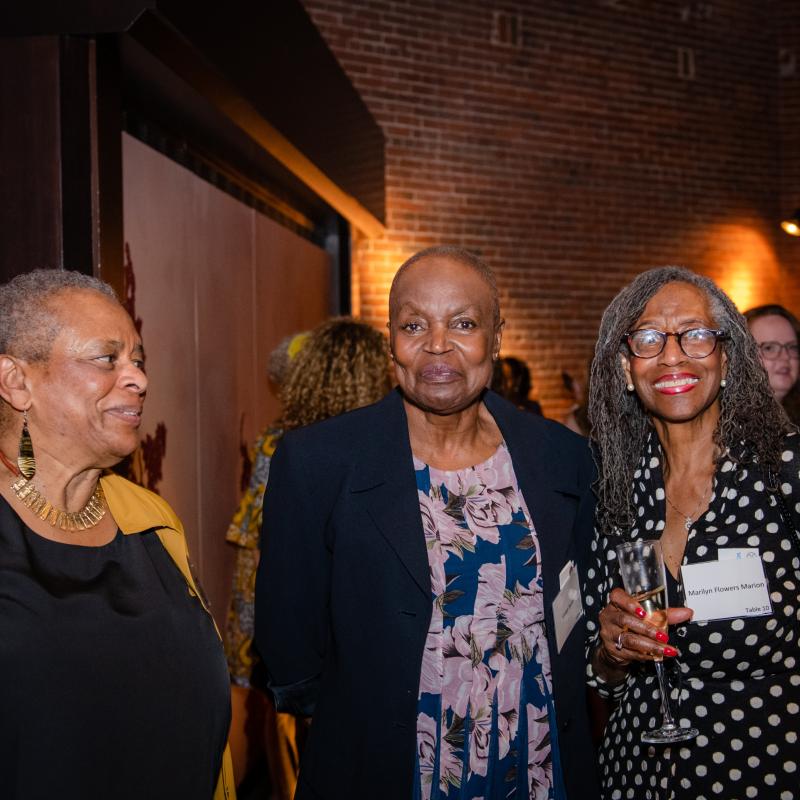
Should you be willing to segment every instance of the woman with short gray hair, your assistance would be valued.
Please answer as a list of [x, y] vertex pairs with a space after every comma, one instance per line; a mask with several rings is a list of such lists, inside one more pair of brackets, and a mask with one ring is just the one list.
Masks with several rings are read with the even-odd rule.
[[190, 571], [183, 527], [168, 504], [156, 495], [106, 471], [136, 449], [147, 383], [141, 337], [109, 286], [89, 276], [57, 270], [39, 270], [16, 277], [0, 289], [0, 710], [0, 769], [4, 799], [27, 800], [56, 796], [62, 800], [171, 800], [175, 798], [230, 798], [234, 790], [226, 742], [230, 713], [227, 671], [219, 636]]

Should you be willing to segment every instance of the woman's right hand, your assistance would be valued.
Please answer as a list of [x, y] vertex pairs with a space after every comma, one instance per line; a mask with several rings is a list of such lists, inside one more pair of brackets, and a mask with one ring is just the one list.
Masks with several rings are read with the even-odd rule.
[[[615, 588], [610, 595], [608, 604], [599, 614], [600, 630], [599, 648], [606, 664], [622, 670], [634, 661], [651, 661], [657, 657], [673, 657], [678, 655], [678, 650], [668, 644], [668, 634], [654, 625], [646, 621], [646, 613], [636, 600], [620, 588]], [[684, 607], [667, 608], [667, 624], [672, 625], [687, 621], [692, 617], [692, 610]]]

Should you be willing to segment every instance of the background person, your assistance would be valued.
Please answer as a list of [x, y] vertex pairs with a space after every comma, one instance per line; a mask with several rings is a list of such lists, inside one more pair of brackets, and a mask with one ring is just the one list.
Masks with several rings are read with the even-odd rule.
[[522, 410], [542, 415], [541, 406], [538, 401], [529, 399], [529, 395], [532, 389], [532, 383], [529, 368], [525, 362], [513, 356], [499, 357], [494, 364], [491, 388], [496, 392]]
[[395, 275], [389, 301], [391, 347], [399, 389], [378, 404], [285, 435], [274, 456], [264, 511], [264, 554], [259, 569], [256, 597], [256, 635], [279, 706], [313, 716], [297, 787], [297, 799], [379, 797], [383, 800], [440, 797], [568, 798], [588, 800], [597, 794], [585, 701], [582, 621], [562, 630], [564, 640], [558, 648], [552, 604], [560, 589], [559, 574], [588, 556], [592, 525], [591, 460], [585, 442], [557, 424], [519, 410], [486, 388], [500, 347], [502, 328], [495, 281], [489, 268], [466, 250], [434, 247], [409, 259]]
[[[603, 314], [590, 383], [590, 416], [599, 465], [597, 525], [593, 564], [585, 586], [590, 684], [620, 701], [606, 729], [599, 757], [603, 797], [651, 800], [709, 797], [795, 798], [799, 796], [797, 772], [800, 750], [796, 732], [800, 707], [798, 619], [800, 612], [800, 565], [796, 532], [800, 522], [795, 500], [800, 491], [798, 440], [772, 393], [747, 324], [728, 297], [711, 281], [683, 268], [666, 267], [642, 273], [614, 299]], [[682, 567], [721, 559], [726, 549], [757, 551], [771, 592], [772, 614], [756, 617], [737, 612], [704, 623], [689, 623], [692, 612], [683, 606]], [[665, 633], [642, 620], [643, 609], [620, 588], [615, 545], [626, 540], [660, 538], [665, 559], [670, 629]], [[700, 729], [697, 739], [670, 746], [643, 745], [640, 734], [661, 724], [660, 698], [652, 659], [662, 655], [670, 671], [672, 709], [677, 721]]]
[[750, 331], [758, 345], [762, 363], [768, 374], [770, 385], [777, 399], [783, 406], [792, 422], [796, 424], [800, 421], [800, 388], [797, 383], [800, 372], [800, 351], [798, 347], [798, 338], [800, 334], [800, 323], [794, 315], [782, 306], [775, 304], [754, 307], [745, 313]]
[[175, 798], [229, 798], [235, 796], [228, 755], [224, 754], [230, 714], [228, 677], [221, 641], [191, 575], [182, 525], [163, 499], [117, 476], [103, 473], [136, 449], [147, 382], [142, 344], [133, 323], [107, 284], [79, 273], [41, 269], [17, 277], [0, 288], [0, 594], [0, 769], [4, 798], [23, 800], [56, 797], [66, 800], [171, 800]]
[[[278, 388], [283, 410], [280, 420], [266, 429], [256, 442], [254, 464], [249, 486], [233, 518], [227, 534], [228, 541], [238, 546], [231, 603], [227, 623], [227, 651], [235, 696], [242, 695], [241, 708], [245, 711], [247, 694], [253, 689], [265, 690], [263, 676], [259, 677], [260, 661], [252, 649], [255, 582], [264, 496], [273, 452], [285, 432], [377, 401], [390, 390], [388, 352], [385, 337], [369, 325], [348, 317], [325, 321], [310, 333], [299, 334], [284, 342], [270, 358], [269, 378]], [[291, 800], [295, 791], [301, 746], [305, 736], [305, 725], [290, 714], [272, 712], [267, 709], [266, 744], [269, 758], [273, 798]], [[247, 718], [242, 713], [239, 729]]]
[[589, 437], [588, 400], [588, 380], [591, 369], [591, 358], [587, 364], [586, 374], [580, 378], [573, 377], [570, 373], [563, 371], [561, 377], [565, 388], [573, 398], [573, 404], [561, 421], [566, 427], [583, 436]]
[[[252, 648], [255, 575], [258, 561], [262, 503], [272, 454], [283, 431], [280, 422], [276, 421], [261, 432], [249, 456], [250, 472], [246, 490], [226, 532], [226, 540], [236, 547], [231, 592], [225, 627], [225, 648], [231, 679], [232, 716], [230, 742], [235, 775], [243, 791], [251, 791], [250, 784], [263, 778], [256, 767], [263, 766], [266, 756], [271, 791], [276, 800], [291, 796], [296, 780], [298, 758], [294, 718], [287, 714], [277, 718], [274, 708], [262, 691], [255, 688], [259, 678], [254, 673], [259, 661]], [[284, 338], [268, 357], [267, 374], [270, 389], [278, 395], [285, 381], [292, 361], [308, 337], [308, 331]]]

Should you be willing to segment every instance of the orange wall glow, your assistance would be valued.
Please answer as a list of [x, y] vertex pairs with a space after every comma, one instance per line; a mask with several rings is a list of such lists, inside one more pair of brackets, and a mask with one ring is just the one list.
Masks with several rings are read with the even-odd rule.
[[761, 233], [748, 225], [740, 224], [720, 224], [705, 228], [700, 234], [700, 250], [713, 255], [708, 260], [707, 273], [730, 296], [741, 312], [764, 303], [785, 302], [782, 293], [782, 269], [771, 245]]

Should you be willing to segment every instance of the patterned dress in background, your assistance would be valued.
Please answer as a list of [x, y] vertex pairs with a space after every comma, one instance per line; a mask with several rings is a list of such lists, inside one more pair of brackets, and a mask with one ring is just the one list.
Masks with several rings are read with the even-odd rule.
[[[252, 648], [254, 632], [254, 600], [263, 504], [272, 456], [283, 433], [283, 429], [272, 427], [265, 430], [256, 443], [253, 455], [253, 469], [248, 487], [232, 520], [226, 536], [228, 542], [237, 546], [231, 598], [227, 618], [225, 642], [227, 659], [232, 683], [239, 687], [264, 691], [265, 676], [258, 676], [260, 660]], [[273, 800], [290, 800], [295, 794], [300, 756], [307, 729], [306, 723], [287, 713], [276, 713], [268, 702], [264, 729]]]
[[509, 452], [503, 443], [493, 456], [480, 465], [457, 471], [441, 471], [414, 460], [419, 499], [431, 573], [433, 612], [423, 657], [418, 701], [415, 799], [545, 800], [564, 797], [559, 763], [548, 648], [545, 633], [540, 555], [535, 530], [516, 481]]
[[[682, 726], [694, 725], [701, 734], [693, 741], [671, 747], [643, 745], [640, 733], [661, 723], [660, 704], [654, 666], [631, 667], [626, 682], [612, 689], [589, 667], [589, 684], [620, 701], [606, 728], [598, 760], [604, 800], [737, 800], [750, 797], [766, 800], [798, 800], [800, 794], [800, 553], [795, 530], [800, 529], [800, 442], [795, 434], [786, 438], [780, 483], [793, 530], [784, 523], [776, 498], [767, 491], [763, 470], [753, 463], [737, 468], [731, 460], [724, 460], [715, 474], [708, 510], [691, 526], [682, 564], [717, 560], [719, 548], [758, 548], [770, 589], [773, 613], [769, 616], [752, 617], [683, 624], [669, 628], [670, 642], [682, 652], [678, 660], [664, 660], [670, 673], [672, 711]], [[660, 538], [666, 513], [662, 467], [663, 453], [653, 432], [634, 476], [633, 496], [638, 518], [629, 538]], [[597, 533], [594, 544], [594, 564], [585, 578], [584, 597], [591, 650], [599, 630], [598, 613], [606, 605], [611, 589], [620, 584], [614, 548], [621, 538]], [[667, 597], [671, 606], [683, 605], [682, 586], [676, 584], [677, 597]]]
[[225, 647], [232, 683], [250, 689], [255, 659], [252, 649], [254, 630], [254, 600], [263, 500], [268, 477], [271, 458], [283, 431], [277, 428], [267, 428], [256, 442], [252, 459], [253, 468], [248, 488], [241, 500], [226, 534], [227, 541], [237, 546], [231, 598], [226, 621]]

